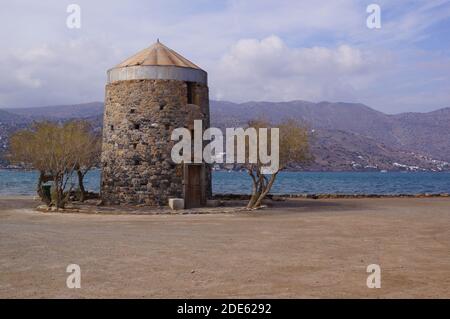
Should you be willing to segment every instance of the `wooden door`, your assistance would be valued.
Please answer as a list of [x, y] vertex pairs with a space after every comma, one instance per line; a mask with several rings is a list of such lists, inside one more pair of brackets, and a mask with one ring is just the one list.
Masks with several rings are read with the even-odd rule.
[[186, 165], [187, 172], [186, 172], [185, 176], [187, 180], [185, 182], [185, 208], [191, 208], [198, 207], [202, 206], [202, 165]]

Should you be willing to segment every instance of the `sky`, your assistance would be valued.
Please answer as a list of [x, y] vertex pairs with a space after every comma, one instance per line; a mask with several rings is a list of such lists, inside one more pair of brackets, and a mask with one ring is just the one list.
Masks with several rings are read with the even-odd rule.
[[[140, 50], [149, 46], [159, 38], [161, 42], [184, 56], [208, 72], [211, 99], [236, 102], [257, 101], [284, 101], [297, 100], [363, 103], [384, 113], [425, 112], [450, 106], [450, 0], [328, 0], [222, 0], [127, 0], [91, 1], [71, 0], [11, 1], [1, 0], [0, 25], [0, 108], [70, 104], [103, 101], [106, 71]], [[366, 10], [371, 3], [380, 6], [381, 29], [368, 29], [366, 21], [370, 14]], [[68, 28], [66, 21], [70, 14], [66, 8], [71, 4], [78, 4], [81, 10], [79, 28]]]

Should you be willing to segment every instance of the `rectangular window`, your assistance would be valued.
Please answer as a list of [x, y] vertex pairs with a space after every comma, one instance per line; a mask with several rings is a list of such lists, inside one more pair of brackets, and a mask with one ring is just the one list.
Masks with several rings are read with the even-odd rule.
[[193, 104], [194, 90], [194, 84], [191, 82], [186, 82], [187, 86], [187, 104]]
[[140, 125], [136, 123], [135, 125], [134, 123], [134, 129], [139, 130], [140, 129]]

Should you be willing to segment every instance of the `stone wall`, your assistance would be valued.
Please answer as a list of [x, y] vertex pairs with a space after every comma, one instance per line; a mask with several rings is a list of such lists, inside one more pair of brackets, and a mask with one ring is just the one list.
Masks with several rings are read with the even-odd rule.
[[[171, 149], [175, 142], [170, 140], [172, 130], [179, 127], [188, 127], [187, 118], [190, 109], [187, 103], [187, 84], [181, 81], [171, 80], [154, 80], [146, 79], [115, 82], [106, 86], [106, 90], [103, 133], [102, 166], [101, 197], [105, 204], [142, 204], [154, 206], [167, 205], [168, 197], [183, 197], [183, 167], [173, 163], [170, 155]], [[209, 127], [209, 103], [207, 86], [194, 83], [194, 103], [199, 106], [204, 116], [204, 128]], [[211, 197], [211, 172], [208, 166], [205, 180], [207, 197]]]

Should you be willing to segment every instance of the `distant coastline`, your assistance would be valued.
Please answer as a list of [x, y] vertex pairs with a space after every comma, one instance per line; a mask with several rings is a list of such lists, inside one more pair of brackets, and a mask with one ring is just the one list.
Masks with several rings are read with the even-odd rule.
[[[428, 170], [424, 169], [420, 170], [405, 170], [399, 169], [395, 170], [373, 169], [337, 170], [315, 169], [284, 169], [280, 172], [289, 173], [350, 173], [369, 173], [367, 172], [376, 173], [428, 173], [450, 173], [450, 169], [442, 170]], [[0, 171], [20, 171], [31, 172], [35, 170], [32, 168], [16, 167], [6, 166], [0, 166]], [[220, 172], [246, 172], [245, 169], [231, 169], [221, 168], [219, 169], [213, 169], [213, 171]], [[100, 170], [100, 168], [97, 168], [93, 170]]]

